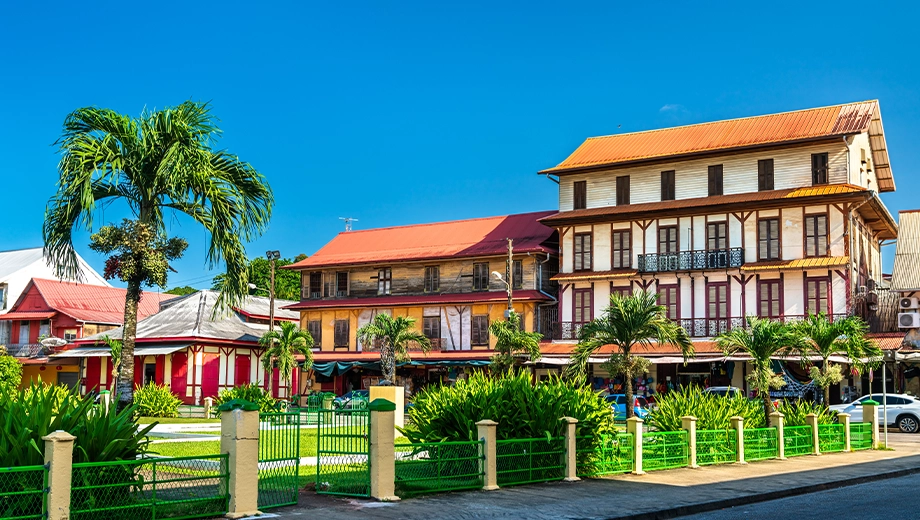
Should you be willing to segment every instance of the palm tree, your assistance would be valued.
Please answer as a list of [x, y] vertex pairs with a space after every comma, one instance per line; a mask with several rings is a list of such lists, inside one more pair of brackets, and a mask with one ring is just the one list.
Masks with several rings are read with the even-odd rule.
[[381, 384], [394, 384], [396, 363], [410, 360], [408, 351], [410, 343], [415, 343], [426, 354], [431, 348], [430, 340], [421, 333], [414, 329], [415, 319], [408, 317], [394, 317], [381, 313], [376, 315], [372, 321], [357, 331], [358, 339], [365, 345], [372, 345], [379, 342], [381, 371], [384, 379]]
[[792, 325], [783, 322], [757, 318], [752, 316], [748, 320], [748, 328], [735, 328], [722, 333], [716, 338], [717, 346], [727, 357], [739, 353], [750, 356], [753, 369], [748, 378], [763, 402], [765, 424], [770, 424], [770, 414], [773, 410], [773, 404], [769, 394], [770, 388], [781, 388], [785, 383], [782, 377], [774, 373], [772, 366], [772, 358], [803, 351], [804, 341]]
[[504, 372], [514, 366], [516, 355], [526, 355], [531, 361], [536, 362], [542, 357], [539, 343], [543, 336], [539, 333], [533, 332], [526, 332], [521, 325], [521, 316], [512, 311], [507, 320], [495, 320], [489, 326], [489, 331], [496, 339], [496, 353], [491, 359], [492, 368], [496, 372]]
[[657, 303], [657, 294], [646, 292], [638, 292], [633, 295], [624, 296], [617, 294], [610, 296], [610, 303], [601, 316], [582, 326], [578, 333], [579, 342], [575, 349], [571, 363], [567, 369], [568, 375], [584, 377], [589, 358], [602, 347], [611, 345], [615, 348], [606, 364], [611, 373], [623, 376], [626, 399], [626, 418], [633, 417], [633, 401], [632, 378], [648, 371], [649, 365], [648, 359], [632, 356], [632, 349], [636, 346], [647, 346], [653, 341], [663, 344], [670, 344], [679, 348], [685, 360], [694, 354], [692, 342], [684, 329], [667, 318], [666, 308]]
[[[107, 260], [107, 276], [120, 278], [127, 286], [124, 321], [122, 359], [117, 388], [121, 403], [129, 403], [133, 397], [134, 355], [138, 305], [144, 285], [165, 286], [168, 261], [180, 256], [185, 246], [180, 239], [166, 239], [166, 224], [169, 212], [185, 214], [206, 229], [210, 240], [206, 258], [211, 268], [222, 260], [227, 264], [217, 308], [224, 309], [239, 302], [248, 292], [244, 242], [259, 236], [267, 228], [273, 203], [272, 193], [262, 174], [236, 156], [211, 147], [220, 132], [208, 104], [188, 101], [176, 107], [141, 114], [137, 119], [111, 110], [92, 107], [78, 109], [66, 117], [61, 138], [58, 189], [48, 203], [43, 231], [45, 252], [59, 277], [82, 277], [73, 244], [73, 233], [80, 229], [92, 230], [94, 213], [102, 206], [118, 200], [128, 206], [135, 219], [118, 228], [105, 226], [94, 237], [94, 248], [104, 252], [120, 251]], [[136, 241], [128, 235], [129, 231], [142, 237]]]
[[[810, 315], [803, 321], [793, 325], [796, 330], [805, 340], [803, 358], [812, 355], [819, 357], [822, 362], [821, 367], [812, 366], [809, 373], [816, 385], [823, 390], [824, 404], [830, 404], [830, 386], [840, 382], [843, 378], [840, 366], [829, 361], [830, 357], [836, 355], [845, 356], [850, 364], [860, 371], [867, 365], [871, 365], [873, 359], [881, 359], [882, 353], [878, 346], [866, 337], [868, 327], [859, 317], [851, 316], [830, 321], [825, 313]], [[869, 362], [863, 362], [866, 357]]]
[[312, 349], [314, 345], [314, 339], [308, 331], [300, 329], [296, 324], [288, 321], [281, 321], [279, 330], [268, 331], [260, 338], [259, 342], [266, 350], [262, 360], [263, 368], [268, 372], [267, 391], [271, 396], [272, 386], [271, 372], [274, 367], [278, 368], [281, 379], [290, 387], [291, 378], [296, 362], [295, 355], [299, 353], [305, 356], [305, 368], [312, 367]]

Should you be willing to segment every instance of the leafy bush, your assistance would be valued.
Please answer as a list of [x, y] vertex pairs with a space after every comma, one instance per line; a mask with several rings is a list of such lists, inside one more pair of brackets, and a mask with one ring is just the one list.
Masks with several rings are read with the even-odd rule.
[[60, 410], [62, 405], [67, 398], [73, 395], [73, 391], [67, 385], [52, 385], [41, 382], [37, 382], [31, 384], [25, 391], [28, 399], [32, 399], [32, 394], [36, 392], [47, 392], [52, 406], [52, 413], [57, 414]]
[[806, 415], [813, 413], [817, 415], [819, 424], [829, 424], [837, 422], [837, 416], [838, 412], [830, 410], [827, 406], [809, 401], [783, 401], [779, 407], [779, 411], [784, 414], [784, 422], [785, 426], [801, 426], [806, 425]]
[[599, 436], [613, 432], [612, 413], [609, 404], [587, 386], [553, 377], [548, 381], [534, 384], [527, 370], [511, 370], [494, 379], [481, 372], [475, 372], [467, 380], [459, 380], [452, 386], [430, 387], [417, 394], [409, 411], [409, 424], [399, 430], [412, 442], [466, 441], [477, 439], [477, 422], [486, 418], [498, 422], [497, 433], [499, 439], [563, 436], [565, 423], [560, 418], [567, 416], [577, 419], [577, 435]]
[[0, 358], [0, 392], [11, 392], [17, 390], [21, 384], [22, 376], [22, 366], [20, 362], [14, 358], [8, 355], [2, 355]]
[[690, 415], [697, 418], [697, 428], [703, 430], [712, 430], [727, 429], [731, 427], [731, 416], [742, 416], [746, 428], [757, 428], [764, 427], [763, 405], [762, 401], [749, 399], [739, 394], [732, 397], [726, 397], [711, 393], [703, 392], [701, 388], [694, 386], [688, 386], [678, 390], [659, 395], [656, 400], [657, 408], [651, 411], [647, 420], [649, 426], [660, 431], [676, 431], [682, 428], [681, 417]]
[[149, 383], [133, 391], [133, 401], [139, 415], [146, 417], [178, 417], [178, 409], [182, 402], [177, 395], [173, 393], [169, 387], [165, 385], [158, 385], [154, 383]]
[[256, 384], [251, 384], [238, 386], [228, 389], [224, 389], [220, 390], [218, 396], [214, 399], [215, 407], [234, 399], [242, 399], [259, 405], [260, 411], [265, 412], [276, 411], [281, 404], [266, 391]]

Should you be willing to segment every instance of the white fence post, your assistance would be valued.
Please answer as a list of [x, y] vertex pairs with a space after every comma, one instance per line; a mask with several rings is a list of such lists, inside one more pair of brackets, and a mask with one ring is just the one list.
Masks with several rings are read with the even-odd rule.
[[777, 430], [777, 442], [778, 460], [785, 460], [784, 429], [784, 414], [777, 411], [771, 412], [771, 421], [775, 426]]
[[643, 467], [642, 451], [643, 443], [643, 420], [634, 416], [627, 419], [627, 432], [633, 435], [633, 474], [639, 475], [644, 474]]
[[497, 440], [497, 422], [487, 419], [476, 422], [478, 438], [482, 441], [482, 463], [483, 465], [482, 470], [484, 475], [483, 486], [482, 490], [495, 490], [499, 489], [497, 478], [497, 464], [496, 460]]
[[220, 452], [228, 455], [229, 495], [230, 496], [227, 518], [240, 518], [262, 514], [258, 510], [258, 472], [259, 450], [259, 413], [258, 405], [240, 400], [233, 400], [220, 407], [221, 415], [221, 431]]
[[811, 413], [806, 415], [806, 423], [811, 426], [812, 431], [813, 449], [813, 455], [821, 455], [820, 451], [819, 442], [819, 438], [818, 417], [815, 413]]
[[693, 416], [684, 416], [681, 418], [682, 424], [682, 429], [688, 432], [688, 460], [690, 468], [698, 468], [697, 459], [697, 442], [696, 429], [697, 418]]
[[72, 475], [73, 448], [76, 437], [62, 430], [58, 430], [41, 438], [45, 441], [44, 448], [44, 462], [49, 465], [48, 473], [47, 520], [68, 520], [70, 516], [70, 510]]
[[577, 481], [581, 480], [577, 475], [576, 442], [576, 433], [577, 419], [570, 417], [564, 417], [560, 419], [566, 422], [566, 427], [564, 435], [565, 449], [565, 476], [564, 481]]
[[737, 457], [736, 462], [740, 464], [746, 464], [744, 453], [744, 418], [739, 416], [735, 416], [730, 418], [732, 428], [735, 430], [736, 434]]

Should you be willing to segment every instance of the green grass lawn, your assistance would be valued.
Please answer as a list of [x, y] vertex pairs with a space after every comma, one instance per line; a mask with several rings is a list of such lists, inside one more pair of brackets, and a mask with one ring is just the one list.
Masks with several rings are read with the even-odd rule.
[[[220, 448], [220, 440], [211, 441], [176, 442], [169, 442], [150, 444], [150, 452], [156, 453], [163, 456], [175, 457], [217, 454]], [[317, 429], [300, 429], [300, 448], [299, 453], [300, 457], [312, 457], [317, 455]], [[219, 435], [219, 431], [189, 431], [188, 433]], [[335, 428], [335, 433], [347, 433], [351, 427]], [[400, 443], [399, 438], [396, 443]]]

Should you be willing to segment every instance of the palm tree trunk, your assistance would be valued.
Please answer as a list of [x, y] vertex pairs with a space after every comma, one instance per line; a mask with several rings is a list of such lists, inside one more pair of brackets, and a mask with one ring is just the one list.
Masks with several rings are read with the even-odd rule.
[[[829, 383], [824, 386], [823, 391], [823, 403], [826, 407], [830, 405], [830, 385]], [[827, 368], [827, 362], [825, 362], [825, 371]], [[827, 380], [824, 381], [827, 382]]]
[[132, 280], [127, 284], [122, 341], [121, 361], [116, 388], [119, 410], [133, 403], [134, 375], [134, 355], [136, 336], [138, 307], [141, 295], [140, 280]]
[[624, 370], [624, 375], [625, 383], [624, 381], [625, 401], [626, 399], [625, 408], [625, 414], [627, 419], [633, 417], [634, 413], [634, 399], [632, 387], [632, 375], [629, 363], [629, 356], [627, 353], [626, 366]]
[[266, 391], [269, 396], [272, 396], [272, 387], [273, 375], [274, 367], [271, 361], [271, 357], [269, 357], [269, 365], [266, 369]]

